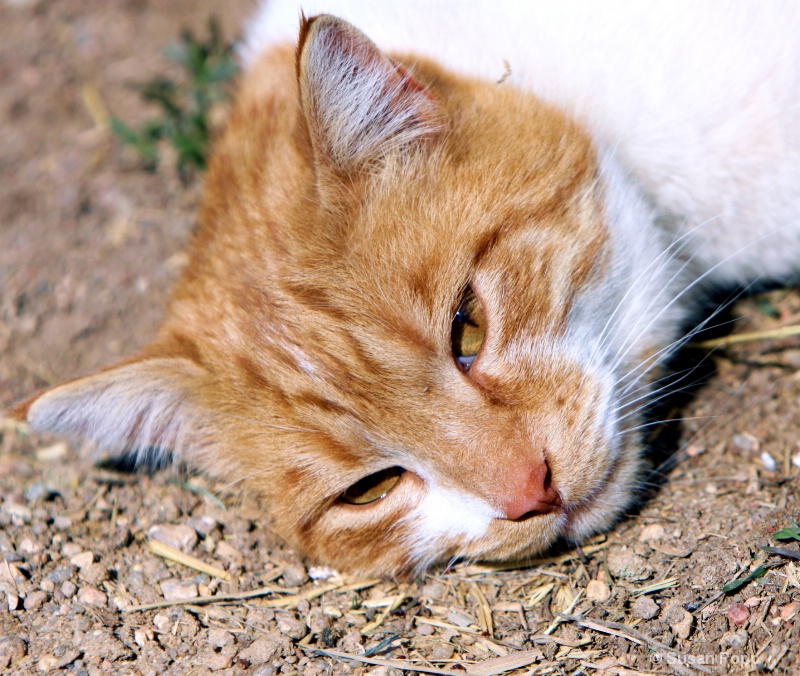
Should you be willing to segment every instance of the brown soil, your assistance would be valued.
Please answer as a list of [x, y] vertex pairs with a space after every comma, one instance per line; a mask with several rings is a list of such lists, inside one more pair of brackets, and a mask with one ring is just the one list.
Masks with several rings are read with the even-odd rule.
[[[800, 390], [800, 340], [793, 338], [727, 348], [714, 357], [719, 372], [685, 412], [679, 461], [653, 499], [613, 531], [579, 550], [508, 572], [464, 566], [407, 583], [329, 578], [307, 565], [270, 532], [256, 505], [235, 492], [223, 491], [201, 479], [170, 470], [150, 477], [101, 469], [82, 458], [78, 449], [0, 419], [0, 671], [145, 674], [210, 672], [267, 674], [390, 673], [425, 667], [471, 673], [724, 673], [764, 669], [786, 674], [800, 672], [800, 563], [761, 551], [764, 544], [797, 550], [797, 544], [777, 543], [770, 534], [799, 517], [797, 400]], [[0, 410], [41, 388], [100, 367], [136, 350], [155, 334], [169, 288], [184, 263], [181, 246], [194, 225], [201, 181], [182, 186], [169, 162], [156, 174], [147, 174], [104, 127], [103, 105], [131, 122], [149, 115], [127, 83], [173, 72], [161, 53], [185, 25], [202, 32], [209, 13], [223, 6], [210, 0], [0, 0]], [[768, 297], [781, 316], [770, 319], [752, 299], [738, 306], [737, 332], [800, 322], [800, 298], [796, 292], [775, 292]], [[728, 594], [719, 594], [723, 584], [764, 562], [777, 564], [764, 577]], [[155, 552], [150, 539], [167, 543], [213, 567], [203, 572]], [[254, 3], [228, 0], [222, 22], [226, 35], [234, 35]], [[369, 659], [363, 653], [396, 634], [394, 641]], [[221, 595], [255, 591], [262, 595], [223, 601]], [[135, 610], [169, 598], [180, 605]], [[662, 589], [647, 592], [648, 585], [666, 580]]]

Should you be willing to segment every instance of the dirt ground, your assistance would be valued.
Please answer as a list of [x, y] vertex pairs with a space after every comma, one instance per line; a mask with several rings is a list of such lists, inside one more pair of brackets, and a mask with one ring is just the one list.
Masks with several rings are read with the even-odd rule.
[[[712, 359], [719, 371], [685, 411], [674, 465], [653, 498], [635, 514], [582, 548], [508, 570], [461, 566], [408, 582], [348, 579], [314, 567], [279, 542], [253, 500], [172, 469], [147, 477], [96, 467], [61, 440], [34, 434], [0, 417], [0, 672], [98, 674], [399, 674], [401, 670], [475, 674], [800, 673], [800, 561], [762, 551], [765, 545], [797, 551], [797, 543], [778, 543], [771, 534], [799, 517], [800, 418], [800, 337], [721, 348]], [[246, 0], [0, 0], [0, 411], [41, 388], [98, 368], [136, 350], [154, 335], [172, 283], [185, 261], [181, 246], [194, 225], [202, 180], [184, 186], [169, 163], [152, 175], [107, 132], [105, 108], [133, 123], [149, 114], [129, 84], [173, 71], [162, 50], [187, 26], [201, 32], [210, 13], [217, 12], [227, 36], [234, 36], [255, 3]], [[737, 305], [736, 333], [800, 323], [800, 296], [792, 290]], [[765, 563], [767, 574], [725, 595], [722, 586]]]

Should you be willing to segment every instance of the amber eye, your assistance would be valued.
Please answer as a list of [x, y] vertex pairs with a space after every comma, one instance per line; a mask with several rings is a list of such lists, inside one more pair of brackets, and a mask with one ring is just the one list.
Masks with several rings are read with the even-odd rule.
[[467, 287], [452, 323], [451, 338], [452, 352], [459, 365], [465, 372], [470, 369], [483, 343], [485, 335], [485, 320], [482, 308], [478, 299], [471, 288]]
[[372, 474], [360, 480], [351, 486], [340, 496], [340, 500], [348, 504], [361, 505], [371, 503], [384, 498], [395, 486], [405, 472], [404, 468], [396, 466]]

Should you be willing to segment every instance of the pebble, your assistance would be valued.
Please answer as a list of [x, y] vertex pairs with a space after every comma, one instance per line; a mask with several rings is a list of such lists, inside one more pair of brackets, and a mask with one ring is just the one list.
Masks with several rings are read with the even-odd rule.
[[760, 455], [760, 458], [766, 470], [774, 473], [777, 469], [777, 463], [771, 454], [767, 451], [763, 451]]
[[93, 552], [89, 551], [82, 551], [69, 557], [70, 563], [80, 569], [87, 567], [94, 563], [95, 557]]
[[164, 631], [171, 625], [171, 621], [169, 617], [162, 613], [157, 613], [153, 618], [153, 623], [159, 631]]
[[309, 580], [308, 574], [305, 568], [301, 565], [292, 564], [286, 567], [283, 572], [283, 578], [286, 585], [292, 587], [301, 586]]
[[160, 585], [162, 594], [166, 600], [172, 601], [175, 600], [186, 600], [198, 597], [198, 591], [197, 584], [190, 582], [170, 579], [161, 581]]
[[80, 569], [79, 577], [84, 580], [89, 584], [96, 587], [109, 578], [109, 572], [103, 564], [97, 563], [93, 563]]
[[418, 624], [416, 631], [418, 635], [425, 636], [430, 636], [434, 634], [435, 630], [433, 626], [426, 624]]
[[632, 607], [633, 614], [640, 619], [649, 620], [654, 618], [660, 613], [660, 607], [654, 600], [647, 596], [642, 596], [635, 601]]
[[13, 524], [18, 526], [30, 523], [32, 518], [32, 510], [26, 506], [11, 502], [3, 503], [3, 510], [12, 517]]
[[231, 644], [234, 642], [234, 638], [231, 633], [220, 628], [211, 627], [208, 631], [208, 643], [215, 648], [220, 648]]
[[74, 572], [74, 568], [70, 567], [57, 569], [48, 576], [51, 581], [56, 584], [59, 584], [71, 578]]
[[299, 620], [291, 614], [286, 613], [282, 613], [277, 615], [276, 619], [279, 630], [284, 634], [293, 639], [298, 640], [302, 638], [308, 633], [308, 629], [305, 623]]
[[17, 662], [25, 657], [27, 653], [27, 643], [21, 638], [12, 636], [0, 639], [0, 668], [6, 668], [11, 664]]
[[720, 646], [724, 647], [729, 646], [735, 648], [740, 648], [745, 646], [749, 639], [748, 633], [742, 629], [739, 630], [727, 632], [720, 638]]
[[35, 611], [40, 609], [49, 596], [45, 591], [34, 591], [27, 595], [24, 602], [24, 608], [28, 611]]
[[187, 525], [180, 524], [176, 525], [172, 524], [160, 524], [151, 527], [148, 532], [150, 538], [186, 553], [190, 552], [196, 544], [198, 540], [198, 535], [194, 528]]
[[730, 442], [739, 450], [750, 453], [759, 451], [760, 444], [757, 438], [751, 434], [747, 433], [735, 434]]
[[53, 523], [54, 527], [59, 530], [66, 530], [70, 529], [73, 525], [73, 521], [70, 517], [63, 515], [59, 515], [55, 517]]
[[693, 616], [680, 605], [681, 604], [676, 602], [668, 607], [664, 615], [664, 619], [667, 623], [674, 634], [681, 639], [687, 639], [691, 631], [693, 620]]
[[440, 643], [432, 650], [430, 659], [434, 661], [450, 660], [453, 656], [454, 652], [454, 645], [447, 643]]
[[638, 538], [640, 542], [649, 542], [662, 540], [665, 536], [665, 530], [663, 526], [659, 524], [650, 524], [643, 528]]
[[224, 540], [221, 540], [216, 546], [214, 553], [220, 559], [227, 562], [241, 562], [243, 558], [240, 552], [229, 544]]
[[88, 585], [80, 588], [78, 592], [78, 601], [84, 604], [100, 607], [106, 606], [108, 599], [107, 595], [94, 587]]
[[609, 550], [607, 561], [610, 573], [615, 577], [632, 581], [636, 581], [646, 579], [650, 577], [651, 571], [646, 559], [638, 555], [626, 547], [616, 547]]
[[742, 625], [746, 623], [750, 616], [750, 611], [748, 607], [741, 603], [734, 603], [729, 608], [727, 612], [727, 616], [730, 621], [736, 625]]
[[77, 590], [77, 586], [72, 582], [66, 579], [61, 585], [60, 589], [62, 594], [67, 598], [72, 598], [75, 594]]
[[206, 537], [220, 529], [220, 525], [218, 521], [208, 516], [204, 515], [190, 518], [187, 523], [191, 527], [202, 537]]
[[39, 586], [42, 591], [49, 593], [55, 591], [56, 586], [54, 582], [49, 578], [44, 578], [41, 582]]
[[599, 580], [590, 580], [586, 588], [586, 597], [591, 600], [602, 603], [608, 601], [611, 595], [611, 591], [609, 586], [606, 582]]
[[43, 545], [37, 541], [30, 538], [24, 538], [19, 542], [18, 549], [25, 554], [29, 555], [36, 554], [40, 552], [44, 549]]
[[243, 662], [253, 665], [258, 665], [266, 663], [279, 653], [281, 646], [278, 642], [268, 637], [264, 637], [255, 640], [245, 649], [239, 652], [238, 659]]
[[317, 608], [312, 608], [309, 612], [307, 619], [308, 626], [313, 633], [320, 634], [326, 629], [330, 627], [331, 625], [330, 619], [325, 614], [323, 609]]

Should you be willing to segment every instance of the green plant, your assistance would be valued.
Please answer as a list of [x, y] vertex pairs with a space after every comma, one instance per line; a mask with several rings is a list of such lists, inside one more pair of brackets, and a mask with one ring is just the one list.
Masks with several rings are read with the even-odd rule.
[[154, 170], [161, 160], [160, 144], [164, 142], [171, 144], [177, 152], [177, 166], [180, 176], [185, 179], [194, 170], [205, 169], [211, 141], [212, 127], [210, 116], [213, 107], [227, 97], [227, 83], [238, 70], [231, 45], [223, 41], [218, 22], [212, 16], [209, 21], [209, 38], [201, 42], [188, 30], [184, 31], [180, 42], [167, 49], [167, 56], [182, 66], [186, 75], [182, 83], [167, 78], [157, 78], [136, 87], [145, 101], [152, 103], [160, 108], [160, 115], [145, 122], [137, 131], [115, 116], [111, 120], [111, 129], [124, 143], [136, 149], [148, 168]]

